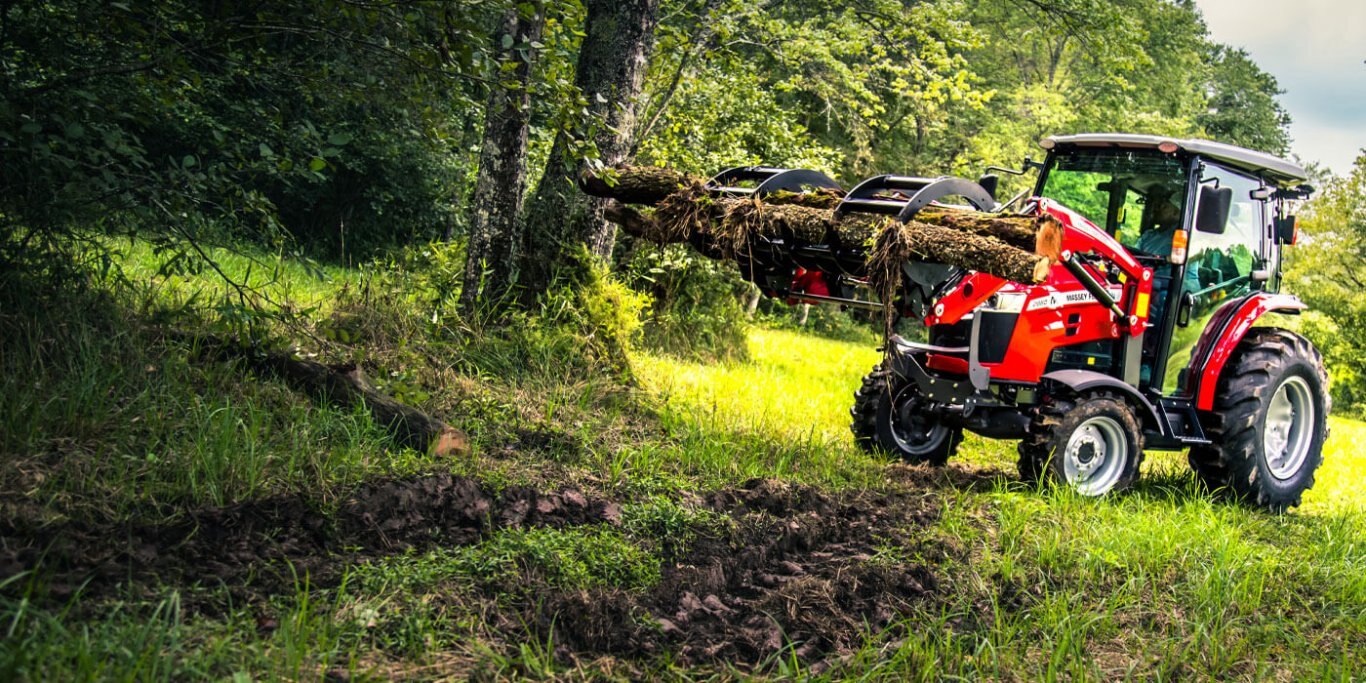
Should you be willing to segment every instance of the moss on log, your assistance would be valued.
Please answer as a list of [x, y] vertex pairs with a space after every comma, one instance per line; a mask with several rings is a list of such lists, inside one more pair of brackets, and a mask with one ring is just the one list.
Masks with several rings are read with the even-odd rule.
[[703, 179], [670, 169], [650, 166], [628, 166], [622, 165], [598, 175], [586, 173], [580, 178], [580, 188], [586, 193], [593, 196], [613, 199], [628, 204], [655, 205], [685, 186], [706, 184]]
[[[757, 213], [766, 213], [778, 206], [830, 211], [845, 197], [841, 190], [817, 189], [798, 193], [782, 191], [765, 196], [757, 206], [749, 207], [757, 199], [745, 197], [714, 197], [707, 191], [704, 179], [669, 169], [644, 166], [618, 166], [603, 177], [585, 176], [581, 183], [584, 191], [595, 196], [611, 198], [623, 203], [656, 206], [659, 224], [683, 231], [674, 241], [686, 240], [686, 235], [703, 230], [706, 223], [720, 219], [742, 222], [715, 230], [722, 242], [735, 242], [729, 235], [746, 232], [742, 227]], [[931, 205], [916, 215], [915, 223], [940, 226], [974, 234], [994, 237], [1009, 245], [1026, 250], [1036, 250], [1037, 218], [1015, 214], [988, 214]], [[867, 243], [876, 236], [880, 218], [854, 214], [837, 221], [827, 216], [825, 222], [836, 231], [841, 244], [849, 246]], [[817, 215], [799, 211], [785, 214], [780, 210], [770, 217], [782, 230], [774, 233], [817, 243], [825, 241], [826, 235], [816, 227]], [[747, 206], [732, 218], [732, 206]], [[613, 178], [615, 184], [608, 183], [607, 177]]]
[[702, 190], [698, 194], [684, 190], [666, 199], [651, 217], [618, 203], [610, 204], [606, 216], [631, 234], [660, 243], [703, 242], [725, 257], [734, 260], [746, 258], [751, 241], [756, 237], [770, 237], [820, 244], [837, 244], [849, 248], [869, 248], [869, 276], [882, 272], [883, 284], [893, 289], [880, 290], [880, 294], [899, 288], [900, 263], [907, 260], [934, 262], [989, 273], [1017, 282], [1032, 283], [1042, 281], [1048, 273], [1049, 259], [1009, 245], [994, 237], [915, 221], [904, 224], [889, 218], [858, 214], [835, 218], [832, 211], [797, 205], [774, 205], [748, 198], [711, 197]]

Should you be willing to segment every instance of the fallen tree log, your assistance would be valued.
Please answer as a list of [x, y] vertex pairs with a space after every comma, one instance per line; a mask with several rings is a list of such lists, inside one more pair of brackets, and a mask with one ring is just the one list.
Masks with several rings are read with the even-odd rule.
[[[988, 273], [1016, 282], [1035, 283], [1046, 279], [1051, 258], [1011, 246], [996, 238], [915, 221], [903, 224], [893, 219], [863, 214], [853, 214], [836, 219], [832, 211], [797, 205], [773, 205], [747, 198], [691, 197], [684, 191], [666, 198], [651, 217], [618, 202], [610, 202], [605, 217], [621, 226], [626, 232], [658, 243], [701, 242], [732, 261], [747, 258], [751, 238], [772, 237], [863, 250], [871, 256], [881, 253], [884, 259], [917, 260], [945, 264]], [[870, 274], [887, 265], [870, 266]], [[1050, 231], [1044, 228], [1037, 233], [1042, 237]], [[1051, 218], [1038, 221], [1047, 225]]]
[[654, 205], [685, 186], [694, 184], [701, 185], [706, 183], [703, 179], [670, 169], [660, 167], [621, 165], [601, 174], [585, 173], [580, 180], [580, 187], [586, 193], [593, 196], [613, 199], [628, 204]]
[[[658, 207], [664, 212], [659, 223], [666, 225], [680, 220], [689, 225], [701, 217], [698, 211], [713, 202], [722, 208], [720, 212], [710, 212], [713, 217], [730, 213], [728, 207], [737, 201], [753, 201], [742, 197], [714, 197], [707, 189], [704, 179], [669, 169], [645, 166], [618, 166], [602, 176], [585, 175], [581, 180], [582, 190], [593, 196], [614, 199], [625, 204], [638, 204]], [[1020, 249], [1032, 250], [1036, 248], [1036, 221], [1035, 217], [1016, 214], [990, 214], [932, 206], [918, 213], [915, 218], [918, 223], [939, 226], [979, 235], [991, 236]], [[823, 188], [806, 192], [779, 192], [762, 197], [762, 204], [768, 206], [797, 206], [833, 211], [845, 194], [838, 190]], [[855, 214], [846, 218], [850, 223], [834, 226], [852, 234], [868, 233], [859, 219], [878, 220]], [[801, 233], [807, 241], [820, 242], [822, 238], [811, 229]]]
[[389, 432], [400, 446], [439, 456], [465, 453], [469, 451], [468, 437], [461, 431], [422, 411], [399, 402], [375, 388], [358, 366], [353, 363], [329, 365], [297, 357], [289, 352], [263, 352], [256, 347], [212, 336], [169, 333], [170, 336], [184, 339], [204, 352], [223, 359], [241, 359], [258, 372], [281, 379], [295, 389], [320, 401], [349, 407], [364, 406], [376, 422]]
[[368, 409], [374, 420], [392, 434], [398, 445], [438, 456], [468, 452], [468, 439], [466, 435], [427, 413], [402, 403], [381, 392], [372, 385], [359, 366], [353, 363], [328, 365], [282, 353], [273, 353], [256, 360], [253, 365], [271, 372], [293, 386], [322, 400], [334, 402], [344, 406], [361, 405]]

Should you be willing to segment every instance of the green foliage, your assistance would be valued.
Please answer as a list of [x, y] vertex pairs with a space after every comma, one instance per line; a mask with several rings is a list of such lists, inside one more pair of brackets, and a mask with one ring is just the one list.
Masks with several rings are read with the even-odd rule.
[[1225, 46], [1215, 46], [1212, 51], [1208, 111], [1198, 116], [1197, 121], [1207, 134], [1214, 139], [1278, 155], [1286, 155], [1290, 150], [1288, 127], [1292, 119], [1276, 99], [1282, 92], [1275, 77], [1262, 70], [1244, 50]]
[[1336, 410], [1351, 411], [1360, 414], [1366, 410], [1366, 372], [1360, 363], [1366, 352], [1366, 298], [1360, 294], [1366, 287], [1366, 220], [1366, 153], [1357, 158], [1351, 173], [1347, 177], [1336, 179], [1303, 209], [1302, 236], [1299, 245], [1286, 248], [1288, 264], [1285, 287], [1300, 296], [1324, 317], [1306, 316], [1302, 329], [1324, 354], [1331, 381]]
[[681, 82], [672, 105], [654, 134], [642, 142], [640, 154], [643, 161], [708, 176], [730, 167], [761, 164], [795, 168], [812, 168], [832, 173], [838, 165], [839, 151], [817, 142], [798, 116], [798, 111], [780, 105], [776, 94], [751, 66], [739, 64], [732, 68], [710, 65]]
[[747, 356], [746, 336], [747, 319], [737, 294], [748, 289], [732, 266], [702, 257], [689, 248], [679, 245], [660, 247], [638, 244], [627, 267], [634, 287], [648, 293], [652, 303], [643, 325], [643, 343], [647, 348], [691, 358], [708, 359], [738, 359]]
[[[1040, 156], [1034, 143], [1044, 135], [1092, 131], [1108, 131], [1206, 137], [1274, 152], [1283, 152], [1288, 119], [1274, 97], [1280, 92], [1274, 79], [1250, 62], [1242, 51], [1213, 43], [1195, 5], [1164, 0], [1125, 0], [1117, 3], [1088, 0], [1054, 0], [1034, 3], [978, 3], [967, 13], [968, 21], [991, 37], [979, 48], [969, 52], [969, 60], [994, 95], [981, 110], [961, 112], [955, 130], [930, 149], [935, 157], [952, 157], [955, 172], [974, 175], [987, 163], [1015, 168], [1025, 155]], [[1012, 194], [1026, 185], [1007, 177], [1005, 185]]]
[[[667, 12], [662, 30], [684, 55], [697, 54], [698, 60], [659, 58], [650, 77], [653, 98], [666, 97], [672, 83], [679, 81], [678, 96], [667, 107], [657, 134], [661, 141], [645, 140], [642, 149], [649, 157], [670, 161], [692, 171], [694, 164], [707, 163], [697, 171], [714, 172], [731, 160], [746, 161], [757, 153], [771, 153], [762, 162], [863, 175], [885, 158], [897, 169], [911, 169], [901, 150], [921, 144], [928, 133], [948, 125], [951, 105], [978, 106], [983, 97], [962, 53], [979, 39], [977, 32], [961, 20], [960, 5], [950, 0], [910, 3], [893, 0], [871, 2], [785, 3], [763, 6], [729, 0], [712, 3], [702, 31], [671, 23]], [[674, 21], [697, 23], [696, 14], [679, 13]]]
[[477, 114], [468, 109], [473, 77], [483, 66], [477, 36], [484, 2], [451, 13], [448, 3], [418, 3], [403, 7], [319, 0], [272, 5], [244, 14], [213, 2], [110, 3], [91, 0], [52, 0], [6, 5], [0, 41], [0, 75], [9, 84], [0, 103], [0, 141], [7, 153], [0, 175], [0, 224], [55, 232], [96, 227], [147, 233], [214, 234], [276, 242], [292, 234], [313, 250], [337, 254], [446, 231], [454, 222], [450, 200], [469, 160], [450, 151]]
[[380, 583], [388, 589], [402, 587], [412, 591], [429, 588], [459, 576], [481, 584], [499, 586], [513, 592], [534, 588], [533, 580], [556, 587], [574, 589], [599, 587], [646, 588], [659, 579], [659, 559], [613, 530], [605, 527], [583, 529], [536, 529], [503, 531], [476, 545], [463, 548], [433, 550], [426, 553], [404, 555], [364, 568], [358, 578], [361, 583]]
[[643, 318], [651, 305], [649, 296], [631, 289], [602, 265], [587, 257], [561, 273], [563, 280], [533, 298], [535, 305], [515, 308], [489, 308], [468, 316], [460, 312], [458, 302], [464, 263], [464, 248], [462, 242], [436, 242], [403, 250], [371, 263], [362, 284], [341, 294], [336, 307], [344, 314], [324, 324], [330, 333], [390, 349], [405, 350], [420, 343], [439, 345], [449, 353], [456, 366], [469, 372], [506, 378], [629, 375], [628, 354], [640, 339]]
[[474, 371], [508, 377], [533, 375], [542, 377], [593, 376], [607, 372], [625, 377], [630, 375], [628, 355], [640, 333], [642, 316], [650, 304], [649, 297], [633, 290], [609, 273], [606, 268], [585, 256], [576, 277], [561, 282], [539, 296], [534, 307], [510, 311], [506, 320], [474, 331], [465, 344], [462, 361]]

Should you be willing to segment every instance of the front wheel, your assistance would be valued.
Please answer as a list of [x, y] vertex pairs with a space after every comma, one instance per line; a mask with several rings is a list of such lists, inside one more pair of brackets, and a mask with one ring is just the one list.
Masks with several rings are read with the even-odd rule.
[[1244, 501], [1276, 512], [1301, 504], [1303, 493], [1312, 487], [1327, 436], [1327, 416], [1332, 404], [1326, 390], [1327, 378], [1320, 354], [1304, 337], [1276, 328], [1262, 328], [1251, 331], [1240, 343], [1218, 381], [1214, 411], [1201, 417], [1213, 446], [1191, 449], [1189, 460], [1198, 477], [1211, 489], [1228, 491]]
[[949, 426], [940, 420], [931, 403], [913, 382], [895, 373], [885, 361], [864, 378], [863, 385], [855, 394], [855, 403], [851, 411], [851, 429], [858, 444], [868, 452], [883, 452], [893, 454], [910, 463], [943, 465], [956, 451], [963, 438], [961, 428]]
[[1024, 481], [1033, 482], [1045, 477], [1060, 485], [1070, 487], [1085, 496], [1098, 496], [1127, 488], [1137, 480], [1142, 458], [1142, 433], [1134, 412], [1126, 401], [1111, 394], [1101, 392], [1074, 397], [1050, 397], [1036, 409], [1028, 433], [1018, 446], [1020, 475]]

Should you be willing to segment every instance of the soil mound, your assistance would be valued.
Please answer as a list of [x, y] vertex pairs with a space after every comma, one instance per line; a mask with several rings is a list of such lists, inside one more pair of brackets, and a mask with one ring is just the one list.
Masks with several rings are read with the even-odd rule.
[[217, 583], [269, 591], [288, 590], [306, 575], [313, 586], [328, 586], [351, 560], [434, 544], [461, 545], [476, 543], [491, 532], [503, 528], [556, 527], [617, 521], [620, 507], [570, 489], [545, 494], [522, 486], [495, 493], [471, 479], [439, 474], [373, 482], [360, 487], [329, 516], [301, 496], [283, 496], [191, 512], [185, 521], [167, 525], [106, 525], [70, 523], [40, 529], [24, 528], [21, 521], [0, 522], [0, 576], [6, 577], [41, 566], [53, 598], [64, 598], [83, 584], [87, 593], [100, 593], [121, 584], [144, 583], [151, 579], [180, 584]]
[[537, 615], [543, 633], [552, 631], [561, 656], [609, 654], [640, 656], [671, 650], [681, 662], [718, 661], [752, 668], [783, 654], [789, 646], [803, 660], [855, 649], [868, 632], [877, 632], [914, 603], [933, 594], [938, 585], [931, 567], [904, 557], [935, 558], [944, 554], [922, 531], [938, 519], [939, 504], [929, 496], [906, 493], [856, 492], [830, 495], [809, 487], [768, 480], [753, 480], [738, 488], [716, 492], [704, 498], [706, 507], [729, 514], [736, 522], [727, 533], [698, 541], [689, 552], [664, 566], [661, 584], [641, 595], [618, 591], [586, 591], [555, 596]]

